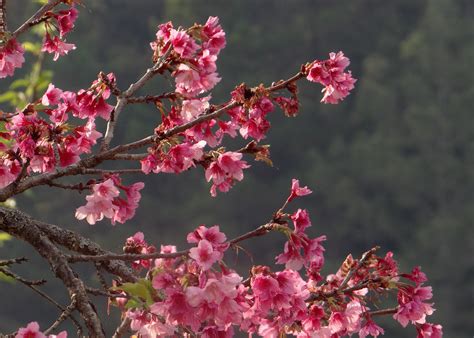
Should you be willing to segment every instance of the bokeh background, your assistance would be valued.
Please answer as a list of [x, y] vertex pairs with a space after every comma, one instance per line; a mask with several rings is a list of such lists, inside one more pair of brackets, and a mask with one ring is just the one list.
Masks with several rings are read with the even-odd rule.
[[[320, 104], [319, 86], [304, 84], [300, 87], [302, 105], [300, 115], [290, 120], [277, 111], [271, 118], [272, 128], [268, 136], [274, 167], [268, 167], [258, 161], [246, 173], [246, 179], [227, 193], [212, 199], [201, 168], [177, 176], [164, 174], [129, 178], [130, 182], [142, 179], [146, 183], [141, 204], [134, 219], [124, 225], [112, 226], [105, 221], [92, 226], [74, 220], [74, 210], [84, 203], [84, 196], [68, 191], [38, 188], [17, 197], [17, 207], [42, 220], [59, 224], [90, 236], [107, 248], [120, 252], [125, 238], [142, 230], [150, 242], [157, 244], [175, 243], [186, 248], [185, 235], [199, 224], [218, 224], [231, 237], [264, 223], [287, 195], [292, 177], [313, 188], [314, 193], [299, 204], [309, 210], [313, 220], [312, 235], [326, 234], [327, 273], [333, 272], [350, 251], [356, 256], [374, 245], [381, 245], [383, 251], [393, 251], [406, 271], [419, 264], [427, 274], [434, 289], [435, 313], [430, 321], [442, 323], [446, 337], [472, 337], [474, 330], [474, 235], [472, 229], [474, 216], [474, 0], [351, 0], [233, 1], [83, 0], [75, 31], [67, 38], [79, 48], [57, 62], [47, 61], [45, 67], [54, 70], [53, 82], [60, 88], [74, 90], [88, 86], [99, 71], [116, 72], [119, 88], [127, 88], [150, 64], [151, 53], [147, 43], [153, 40], [157, 25], [170, 20], [182, 27], [205, 21], [209, 15], [219, 16], [227, 35], [227, 47], [221, 52], [218, 65], [222, 80], [212, 95], [214, 103], [226, 101], [233, 87], [242, 82], [252, 85], [270, 82], [293, 75], [304, 62], [327, 57], [328, 52], [342, 50], [352, 59], [350, 69], [358, 80], [356, 89], [344, 102], [336, 106]], [[10, 332], [32, 320], [38, 320], [42, 327], [48, 327], [58, 315], [57, 310], [22, 285], [0, 282], [0, 332]], [[14, 269], [25, 277], [49, 279], [44, 289], [65, 304], [66, 291], [57, 284], [48, 268], [26, 244], [13, 240], [0, 247], [0, 258], [28, 255], [32, 263]], [[116, 142], [137, 139], [151, 131], [159, 119], [158, 111], [150, 106], [132, 106], [122, 115]], [[245, 245], [257, 263], [271, 264], [282, 248], [283, 238], [273, 234], [264, 239], [250, 241]], [[28, 0], [8, 1], [9, 27], [14, 27], [30, 16], [38, 5]], [[403, 330], [390, 320], [387, 337], [415, 337], [415, 328]], [[106, 300], [97, 299], [109, 331], [118, 318], [114, 308], [109, 318], [105, 312]], [[166, 82], [154, 81], [147, 88], [146, 93], [160, 93], [167, 90]], [[98, 284], [93, 271], [81, 266], [80, 272], [93, 286]], [[251, 262], [244, 253], [235, 259], [239, 270], [244, 271]]]

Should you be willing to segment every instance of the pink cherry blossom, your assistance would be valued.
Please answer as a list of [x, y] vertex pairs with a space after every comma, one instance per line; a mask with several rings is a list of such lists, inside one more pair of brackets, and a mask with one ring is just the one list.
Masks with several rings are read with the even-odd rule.
[[56, 105], [58, 104], [62, 94], [62, 90], [55, 88], [55, 87], [52, 83], [48, 86], [47, 90], [43, 96], [41, 101], [43, 105], [47, 106], [51, 106]]
[[45, 35], [45, 39], [43, 43], [42, 51], [50, 53], [54, 53], [53, 61], [57, 61], [59, 57], [59, 56], [63, 56], [67, 54], [68, 54], [69, 51], [76, 49], [76, 46], [73, 44], [67, 43], [59, 38], [58, 36], [53, 36], [55, 37], [51, 39], [50, 35], [48, 33]]
[[15, 338], [67, 338], [67, 332], [65, 331], [60, 332], [58, 335], [49, 335], [47, 336], [42, 333], [39, 329], [39, 324], [36, 322], [30, 322], [27, 326], [26, 328], [20, 328], [15, 336]]
[[160, 149], [155, 153], [149, 155], [141, 161], [142, 169], [143, 173], [148, 173], [152, 171], [156, 173], [162, 172], [169, 173], [179, 173], [189, 169], [195, 166], [195, 162], [201, 160], [203, 153], [203, 149], [206, 145], [206, 141], [200, 141], [195, 144], [193, 144], [186, 142], [171, 147], [167, 153], [162, 152]]
[[39, 331], [39, 324], [36, 322], [32, 322], [28, 324], [26, 328], [20, 328], [17, 333], [15, 337], [16, 338], [46, 338], [46, 337], [43, 333]]
[[111, 200], [99, 196], [95, 194], [86, 196], [87, 204], [84, 206], [79, 207], [76, 211], [75, 216], [78, 220], [86, 219], [88, 223], [92, 225], [101, 220], [105, 217], [112, 218], [117, 210], [117, 206], [114, 205]]
[[74, 28], [74, 23], [76, 20], [78, 16], [78, 10], [73, 7], [71, 9], [67, 10], [60, 11], [56, 17], [57, 18], [59, 29], [61, 39], [62, 38], [69, 32]]
[[[116, 222], [123, 223], [134, 216], [137, 207], [141, 196], [139, 192], [144, 186], [143, 182], [138, 182], [128, 187], [121, 185], [118, 177], [115, 176], [106, 180], [102, 183], [96, 184], [93, 186], [91, 195], [86, 196], [87, 205], [80, 207], [76, 210], [76, 218], [80, 220], [86, 219], [89, 224], [94, 224], [105, 217], [111, 219], [112, 225]], [[118, 187], [126, 192], [127, 199], [120, 198]]]
[[114, 215], [111, 220], [111, 221], [114, 226], [115, 222], [124, 223], [128, 220], [134, 217], [135, 211], [138, 207], [141, 196], [140, 191], [144, 186], [144, 182], [138, 182], [128, 187], [122, 186], [122, 189], [126, 192], [127, 199], [117, 198], [113, 199], [113, 203], [116, 207], [116, 211]]
[[213, 185], [211, 189], [211, 195], [216, 196], [216, 186], [222, 191], [227, 191], [234, 180], [241, 181], [243, 178], [243, 169], [251, 167], [246, 162], [241, 160], [243, 154], [234, 152], [227, 152], [219, 155], [216, 161], [212, 162], [206, 170], [206, 179], [209, 183], [212, 179]]
[[225, 33], [219, 23], [219, 18], [210, 16], [208, 19], [202, 30], [201, 36], [203, 43], [203, 48], [204, 48], [217, 55], [220, 51], [222, 49], [225, 47], [226, 43]]
[[8, 76], [13, 76], [15, 68], [20, 68], [24, 61], [24, 50], [20, 44], [14, 39], [10, 39], [0, 50], [0, 78], [4, 78]]
[[207, 97], [195, 99], [183, 100], [181, 110], [181, 114], [185, 122], [193, 120], [206, 111], [209, 107], [209, 102], [210, 96]]
[[226, 241], [226, 235], [222, 232], [220, 230], [218, 225], [213, 226], [208, 228], [202, 225], [195, 230], [187, 235], [187, 239], [188, 243], [197, 243], [204, 239], [211, 243], [213, 246], [218, 247]]
[[442, 327], [441, 325], [437, 324], [424, 323], [424, 324], [417, 326], [417, 338], [440, 338], [443, 336]]
[[307, 210], [299, 209], [295, 212], [295, 213], [290, 216], [294, 224], [295, 230], [295, 234], [303, 234], [307, 227], [311, 226], [311, 221], [308, 214]]
[[78, 117], [82, 119], [89, 118], [93, 118], [100, 117], [105, 120], [109, 120], [113, 108], [114, 107], [106, 103], [106, 99], [105, 92], [99, 95], [89, 91], [81, 90], [77, 93], [77, 101], [78, 111], [73, 111], [73, 115]]
[[312, 192], [307, 186], [303, 187], [300, 187], [299, 184], [299, 180], [295, 179], [292, 179], [292, 183], [290, 196], [289, 196], [287, 201], [289, 202], [293, 200], [294, 198], [311, 194]]
[[360, 338], [364, 338], [368, 336], [377, 337], [384, 334], [384, 330], [374, 322], [371, 320], [367, 320], [359, 332], [359, 336]]
[[189, 256], [195, 260], [204, 271], [209, 270], [214, 263], [223, 258], [223, 254], [219, 250], [215, 250], [210, 242], [206, 240], [200, 240], [196, 248], [191, 248], [190, 251]]
[[17, 164], [15, 166], [15, 162], [5, 159], [0, 159], [0, 188], [3, 188], [14, 181], [19, 173], [20, 173], [20, 169]]
[[199, 47], [191, 36], [189, 36], [186, 32], [179, 30], [172, 29], [170, 33], [170, 40], [173, 46], [174, 51], [175, 51], [183, 58], [191, 58], [195, 54]]

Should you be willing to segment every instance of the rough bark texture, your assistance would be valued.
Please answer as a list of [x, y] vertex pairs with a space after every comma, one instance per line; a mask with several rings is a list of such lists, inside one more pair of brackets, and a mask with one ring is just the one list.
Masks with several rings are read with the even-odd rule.
[[[71, 299], [75, 298], [76, 304], [76, 308], [82, 317], [91, 337], [105, 337], [101, 322], [87, 294], [85, 285], [72, 269], [67, 259], [66, 254], [58, 247], [61, 246], [79, 253], [93, 255], [106, 254], [110, 252], [101, 249], [99, 245], [69, 230], [63, 229], [57, 226], [35, 220], [24, 213], [16, 210], [0, 207], [0, 230], [4, 231], [15, 237], [25, 241], [34, 247], [39, 254], [47, 260], [55, 276], [59, 278], [68, 290]], [[102, 267], [110, 273], [120, 277], [125, 281], [134, 281], [136, 278], [131, 269], [126, 266], [123, 262], [117, 261], [111, 261], [102, 263]]]

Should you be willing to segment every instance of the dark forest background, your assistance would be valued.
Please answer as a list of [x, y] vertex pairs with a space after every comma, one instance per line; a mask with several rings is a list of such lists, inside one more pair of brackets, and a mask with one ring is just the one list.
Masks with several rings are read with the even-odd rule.
[[[151, 243], [175, 243], [185, 248], [185, 234], [200, 224], [220, 224], [229, 236], [240, 234], [265, 222], [286, 196], [293, 176], [316, 192], [300, 202], [310, 211], [313, 221], [312, 235], [326, 234], [327, 273], [333, 272], [349, 252], [357, 256], [374, 245], [380, 245], [384, 251], [394, 251], [405, 271], [420, 264], [433, 286], [436, 311], [429, 321], [442, 323], [446, 337], [471, 337], [474, 332], [474, 235], [472, 229], [474, 218], [474, 0], [353, 0], [231, 1], [84, 0], [75, 31], [67, 38], [79, 48], [55, 63], [48, 60], [46, 67], [54, 70], [53, 82], [60, 88], [74, 90], [88, 86], [99, 71], [116, 72], [119, 88], [126, 88], [150, 65], [151, 53], [147, 43], [153, 40], [157, 25], [168, 20], [183, 26], [205, 21], [209, 15], [218, 15], [227, 34], [227, 46], [220, 55], [218, 66], [223, 79], [213, 94], [213, 103], [225, 101], [234, 86], [242, 82], [252, 85], [270, 82], [293, 75], [304, 62], [327, 57], [328, 52], [343, 50], [352, 62], [350, 68], [358, 81], [355, 91], [338, 106], [321, 104], [318, 86], [303, 84], [301, 88], [302, 109], [298, 118], [289, 119], [276, 112], [271, 119], [273, 127], [268, 135], [274, 167], [267, 167], [259, 162], [246, 172], [246, 179], [227, 193], [214, 198], [209, 196], [209, 187], [200, 168], [178, 176], [162, 174], [126, 179], [146, 182], [141, 204], [134, 219], [126, 224], [113, 227], [105, 221], [92, 226], [74, 220], [74, 209], [84, 204], [84, 195], [50, 188], [34, 189], [17, 198], [17, 207], [42, 220], [62, 225], [90, 236], [109, 249], [120, 251], [125, 238], [141, 230]], [[58, 315], [57, 310], [22, 285], [0, 282], [0, 332], [12, 331], [32, 320], [37, 320], [46, 328]], [[66, 296], [66, 291], [58, 286], [46, 265], [24, 244], [14, 240], [5, 243], [0, 249], [1, 258], [27, 255], [33, 262], [15, 269], [25, 277], [49, 279], [45, 289], [57, 299]], [[133, 106], [121, 115], [120, 128], [115, 142], [136, 139], [151, 131], [159, 118], [157, 110], [150, 106]], [[256, 263], [270, 264], [282, 248], [283, 238], [276, 234], [249, 242], [244, 246], [253, 253]], [[9, 27], [15, 27], [38, 7], [29, 0], [8, 1]], [[415, 337], [415, 329], [401, 330], [395, 322], [386, 332], [387, 337]], [[156, 81], [147, 87], [146, 93], [161, 93], [167, 89], [164, 82]], [[80, 272], [93, 285], [98, 285], [94, 272], [84, 267]], [[240, 270], [244, 272], [250, 263], [248, 256], [240, 255], [237, 262]], [[114, 309], [106, 321], [109, 329], [117, 322], [118, 312]], [[97, 299], [103, 311], [106, 306], [105, 299]]]

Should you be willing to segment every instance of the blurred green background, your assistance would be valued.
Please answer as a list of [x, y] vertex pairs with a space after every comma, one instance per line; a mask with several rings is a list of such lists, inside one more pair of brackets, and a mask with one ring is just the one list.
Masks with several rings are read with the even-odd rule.
[[[302, 107], [298, 118], [287, 119], [278, 111], [271, 116], [272, 128], [268, 136], [274, 167], [270, 168], [259, 162], [246, 171], [246, 179], [227, 193], [212, 199], [201, 168], [177, 176], [165, 174], [125, 178], [130, 181], [144, 180], [146, 184], [141, 204], [134, 219], [126, 224], [113, 227], [105, 221], [92, 226], [74, 220], [74, 209], [84, 204], [84, 196], [68, 191], [37, 188], [17, 198], [18, 207], [42, 220], [60, 224], [93, 237], [105, 247], [119, 252], [126, 237], [142, 230], [151, 244], [177, 243], [181, 249], [186, 246], [185, 235], [199, 224], [219, 224], [229, 237], [245, 232], [265, 222], [285, 198], [293, 176], [316, 192], [297, 203], [311, 212], [313, 222], [312, 235], [327, 234], [327, 273], [333, 272], [349, 252], [357, 256], [374, 245], [381, 245], [383, 251], [394, 251], [405, 271], [419, 264], [427, 274], [434, 289], [435, 314], [429, 320], [443, 324], [445, 337], [471, 337], [474, 332], [474, 235], [472, 229], [474, 218], [474, 64], [474, 0], [356, 0], [229, 1], [85, 0], [75, 30], [67, 40], [77, 45], [77, 50], [56, 62], [48, 61], [45, 67], [54, 70], [53, 82], [60, 88], [74, 90], [88, 86], [99, 71], [115, 72], [120, 89], [127, 88], [150, 64], [151, 53], [147, 43], [153, 40], [157, 25], [172, 19], [176, 26], [204, 22], [211, 15], [219, 16], [227, 36], [227, 47], [221, 52], [218, 65], [222, 80], [212, 95], [214, 104], [225, 101], [234, 86], [242, 82], [252, 85], [270, 82], [293, 75], [303, 62], [327, 58], [328, 52], [342, 50], [352, 61], [350, 68], [358, 81], [355, 91], [338, 106], [320, 104], [320, 87], [308, 83], [300, 85]], [[32, 320], [38, 320], [43, 328], [48, 327], [58, 315], [57, 310], [22, 285], [0, 282], [0, 332], [10, 332]], [[66, 292], [56, 283], [47, 266], [24, 243], [9, 241], [0, 248], [0, 258], [27, 255], [33, 262], [13, 269], [27, 278], [48, 278], [47, 291], [66, 305]], [[150, 106], [132, 106], [122, 114], [116, 142], [136, 139], [151, 131], [159, 119], [158, 111]], [[266, 238], [249, 241], [244, 247], [252, 252], [256, 263], [269, 265], [282, 248], [284, 238], [274, 234]], [[9, 27], [16, 27], [38, 7], [29, 0], [8, 1]], [[387, 337], [415, 337], [414, 327], [403, 330], [393, 321], [388, 321]], [[155, 81], [143, 92], [160, 93], [167, 90], [166, 82]], [[98, 285], [93, 271], [83, 266], [80, 273], [94, 285]], [[119, 314], [114, 308], [110, 316], [102, 312], [110, 331]], [[243, 273], [251, 262], [244, 253], [236, 261]], [[105, 299], [97, 299], [102, 311], [106, 306]], [[1, 86], [6, 87], [11, 80], [6, 79]]]

